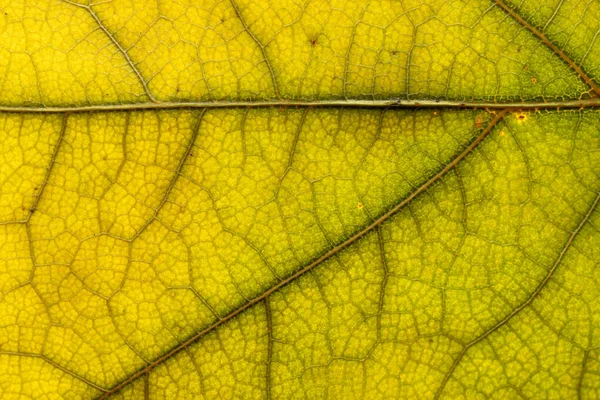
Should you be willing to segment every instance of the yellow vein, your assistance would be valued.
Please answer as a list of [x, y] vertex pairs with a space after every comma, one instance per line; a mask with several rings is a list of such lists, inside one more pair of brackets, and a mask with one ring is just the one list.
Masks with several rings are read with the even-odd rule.
[[127, 241], [132, 242], [142, 234], [154, 220], [156, 220], [160, 211], [168, 200], [168, 199], [176, 184], [192, 151], [198, 137], [205, 111], [202, 109], [195, 126], [192, 131], [192, 134], [181, 158], [174, 172], [172, 179], [170, 179], [168, 186], [158, 205], [152, 215], [133, 237], [132, 237]]
[[179, 102], [149, 102], [125, 104], [113, 104], [78, 106], [18, 106], [0, 105], [0, 112], [21, 113], [80, 113], [118, 111], [157, 110], [180, 109], [214, 109], [261, 108], [362, 108], [379, 109], [383, 108], [396, 109], [400, 108], [411, 109], [419, 108], [436, 109], [479, 109], [502, 110], [527, 110], [576, 109], [600, 107], [600, 97], [588, 98], [590, 99], [553, 101], [517, 102], [501, 102], [446, 100], [403, 100], [399, 99], [381, 100], [328, 100], [306, 101], [299, 100], [255, 101]]
[[38, 205], [50, 179], [51, 174], [55, 166], [57, 157], [63, 143], [66, 131], [67, 130], [68, 114], [65, 114], [62, 120], [59, 135], [57, 141], [55, 145], [47, 168], [46, 173], [32, 204], [29, 210], [29, 214], [24, 221], [18, 221], [22, 223], [27, 223], [30, 219], [33, 214], [36, 210]]
[[274, 92], [277, 98], [280, 97], [278, 84], [276, 78], [273, 68], [267, 56], [265, 47], [258, 39], [250, 29], [234, 0], [230, 0], [230, 3], [236, 14], [244, 29], [247, 33], [260, 49], [264, 61], [269, 71], [272, 82]]
[[49, 364], [55, 368], [92, 387], [102, 392], [106, 392], [106, 389], [101, 387], [81, 376], [65, 368], [59, 364], [43, 355], [33, 353], [23, 352], [15, 351], [17, 352], [9, 351], [0, 351], [0, 355], [14, 356], [32, 358], [36, 358], [40, 359]]
[[127, 52], [116, 39], [112, 33], [108, 30], [100, 19], [90, 6], [76, 3], [69, 0], [62, 0], [71, 5], [85, 9], [93, 19], [94, 19], [98, 26], [109, 39], [122, 55], [125, 59], [128, 64], [137, 77], [141, 84], [147, 97], [153, 102], [156, 102], [155, 98], [148, 88], [147, 84], [140, 71], [135, 65]]
[[503, 111], [497, 113], [488, 125], [474, 141], [439, 171], [404, 199], [364, 228], [343, 242], [335, 246], [293, 274], [279, 282], [261, 294], [240, 306], [225, 316], [203, 330], [197, 333], [182, 343], [171, 349], [148, 365], [134, 373], [108, 390], [100, 399], [105, 399], [141, 376], [147, 373], [160, 364], [174, 356], [204, 336], [251, 307], [266, 300], [272, 294], [295, 280], [360, 239], [383, 223], [428, 189], [457, 165], [475, 149], [488, 135], [496, 124], [505, 116], [507, 112]]
[[531, 304], [533, 300], [537, 297], [550, 280], [563, 260], [565, 255], [575, 238], [589, 219], [600, 201], [600, 193], [599, 193], [585, 215], [576, 228], [571, 234], [562, 249], [559, 255], [550, 269], [544, 278], [527, 299], [503, 319], [478, 337], [466, 345], [459, 354], [445, 376], [434, 398], [438, 399], [441, 395], [445, 386], [458, 365], [468, 350], [472, 347], [509, 322], [514, 317], [520, 313], [524, 309]]

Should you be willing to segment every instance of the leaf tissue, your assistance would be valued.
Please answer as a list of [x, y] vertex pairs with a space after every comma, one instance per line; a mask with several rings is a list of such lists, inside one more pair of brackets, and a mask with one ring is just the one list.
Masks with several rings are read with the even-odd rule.
[[0, 0], [0, 399], [600, 399], [600, 43], [600, 0], [152, 0]]

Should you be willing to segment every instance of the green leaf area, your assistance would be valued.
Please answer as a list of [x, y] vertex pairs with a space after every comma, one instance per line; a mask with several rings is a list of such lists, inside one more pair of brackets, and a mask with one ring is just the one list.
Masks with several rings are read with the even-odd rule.
[[0, 399], [600, 399], [600, 138], [600, 0], [556, 0], [265, 0], [147, 1], [125, 0], [0, 0]]

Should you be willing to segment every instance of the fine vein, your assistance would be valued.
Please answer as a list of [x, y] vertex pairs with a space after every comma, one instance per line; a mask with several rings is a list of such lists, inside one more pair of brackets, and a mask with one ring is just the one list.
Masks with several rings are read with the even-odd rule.
[[379, 217], [370, 224], [317, 258], [293, 274], [279, 282], [258, 296], [245, 303], [211, 325], [165, 353], [146, 366], [134, 373], [105, 392], [99, 399], [105, 399], [138, 378], [148, 373], [155, 367], [174, 356], [196, 342], [204, 336], [251, 307], [266, 300], [272, 294], [287, 285], [360, 239], [383, 223], [428, 189], [466, 157], [485, 139], [499, 121], [506, 115], [506, 111], [501, 111], [496, 114], [487, 126], [475, 140], [438, 172], [400, 202]]
[[112, 33], [108, 30], [100, 19], [97, 15], [92, 9], [90, 5], [84, 5], [73, 2], [69, 0], [63, 0], [69, 4], [85, 9], [94, 20], [100, 29], [109, 39], [125, 59], [127, 63], [137, 77], [139, 81], [143, 88], [146, 95], [152, 102], [156, 101], [140, 71], [132, 60], [127, 52], [116, 39]]
[[583, 227], [589, 220], [592, 214], [600, 201], [600, 192], [594, 200], [586, 213], [574, 231], [570, 234], [559, 255], [552, 266], [548, 271], [544, 278], [527, 299], [500, 321], [468, 344], [464, 346], [462, 350], [454, 361], [448, 372], [445, 376], [434, 398], [438, 399], [443, 391], [448, 381], [468, 350], [472, 347], [509, 322], [512, 318], [516, 316], [532, 302], [540, 293], [550, 280], [563, 260], [566, 253], [576, 237]]
[[545, 34], [532, 25], [506, 4], [501, 0], [495, 0], [496, 5], [504, 11], [511, 17], [536, 36], [575, 72], [585, 84], [589, 86], [597, 96], [600, 96], [600, 87], [584, 72], [582, 68], [563, 51], [559, 47], [549, 40]]

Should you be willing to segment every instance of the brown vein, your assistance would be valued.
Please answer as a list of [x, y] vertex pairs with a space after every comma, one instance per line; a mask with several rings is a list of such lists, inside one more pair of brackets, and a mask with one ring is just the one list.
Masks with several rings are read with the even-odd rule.
[[380, 216], [370, 224], [317, 258], [296, 272], [276, 284], [261, 294], [238, 307], [227, 315], [162, 355], [149, 364], [118, 383], [102, 395], [99, 399], [106, 399], [138, 378], [148, 373], [154, 368], [177, 354], [196, 342], [201, 338], [253, 306], [268, 299], [270, 295], [287, 285], [357, 241], [378, 227], [428, 189], [457, 165], [466, 157], [485, 139], [499, 121], [506, 115], [506, 111], [497, 112], [488, 125], [474, 141], [439, 171], [419, 187], [392, 208]]
[[573, 70], [574, 70], [583, 82], [590, 87], [597, 96], [600, 96], [600, 87], [584, 72], [582, 68], [563, 51], [559, 47], [549, 40], [545, 34], [532, 25], [522, 17], [513, 9], [511, 8], [501, 0], [494, 0], [496, 5], [509, 15], [511, 17], [537, 37]]

